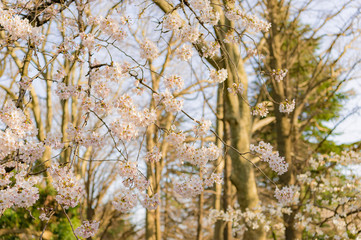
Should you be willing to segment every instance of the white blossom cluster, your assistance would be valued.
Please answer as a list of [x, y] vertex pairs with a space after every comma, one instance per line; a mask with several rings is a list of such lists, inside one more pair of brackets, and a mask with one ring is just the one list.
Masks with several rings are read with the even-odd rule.
[[0, 140], [2, 144], [0, 146], [0, 159], [3, 159], [13, 152], [17, 150], [19, 147], [19, 136], [13, 132], [10, 128], [9, 128], [4, 131], [0, 131]]
[[203, 48], [202, 46], [203, 57], [207, 58], [211, 58], [215, 56], [216, 52], [220, 49], [220, 46], [218, 42], [214, 41], [212, 42], [205, 42]]
[[174, 192], [180, 195], [181, 197], [186, 198], [192, 198], [202, 193], [204, 189], [203, 187], [203, 183], [202, 179], [198, 176], [197, 175], [193, 175], [189, 177], [185, 175], [181, 175], [183, 176], [180, 176], [180, 180], [175, 181], [174, 184]]
[[295, 186], [289, 186], [291, 187], [286, 186], [281, 189], [276, 188], [275, 192], [275, 196], [279, 203], [286, 206], [289, 205], [296, 204], [298, 203], [298, 199], [299, 193], [296, 191]]
[[291, 102], [287, 100], [283, 102], [281, 102], [279, 106], [279, 110], [280, 112], [289, 114], [289, 113], [293, 112], [293, 111], [295, 107], [295, 99], [293, 99], [292, 102]]
[[[138, 190], [139, 193], [146, 191], [150, 185], [150, 183], [144, 175], [142, 175], [138, 168], [137, 163], [133, 161], [123, 161], [118, 163], [116, 168], [118, 172], [120, 177], [122, 177], [125, 188], [122, 188], [120, 192], [114, 200], [113, 204], [116, 209], [123, 212], [127, 212], [137, 205], [137, 195], [135, 190]], [[143, 201], [140, 202], [148, 209], [155, 209], [158, 205], [159, 201], [154, 200], [158, 195], [152, 196], [155, 198], [149, 198], [148, 194], [143, 194]], [[161, 157], [153, 152], [146, 155], [146, 161], [160, 161], [157, 159], [153, 159], [155, 158]], [[153, 151], [157, 151], [155, 148]]]
[[211, 80], [212, 80], [217, 83], [221, 83], [225, 81], [227, 79], [228, 73], [226, 69], [221, 69], [217, 71], [215, 69], [211, 69], [210, 74], [210, 76]]
[[147, 195], [149, 194], [144, 194], [141, 202], [144, 207], [149, 210], [155, 210], [158, 206], [160, 203], [160, 201], [159, 194], [158, 195], [157, 193], [151, 196]]
[[280, 157], [278, 152], [273, 152], [273, 147], [268, 143], [266, 143], [262, 141], [260, 141], [258, 146], [256, 146], [252, 144], [250, 146], [250, 150], [259, 154], [262, 161], [268, 162], [268, 163], [270, 167], [273, 171], [277, 172], [278, 175], [281, 175], [288, 171], [288, 163], [285, 162], [284, 157]]
[[80, 93], [79, 89], [80, 90], [77, 86], [70, 85], [67, 85], [67, 84], [63, 82], [59, 82], [57, 85], [57, 88], [55, 92], [60, 99], [68, 99], [73, 96], [76, 97], [80, 96], [81, 91]]
[[145, 161], [151, 163], [159, 162], [162, 156], [162, 154], [160, 153], [158, 148], [157, 147], [153, 147], [152, 151], [148, 152], [147, 153], [145, 156]]
[[140, 54], [141, 58], [152, 60], [156, 59], [158, 57], [159, 53], [159, 51], [157, 47], [154, 42], [153, 42], [148, 39], [147, 39], [142, 43], [140, 45], [141, 52]]
[[[34, 136], [37, 132], [37, 130], [29, 117], [25, 115], [21, 109], [17, 108], [13, 102], [9, 100], [6, 103], [2, 110], [0, 110], [0, 120], [10, 128], [12, 133], [16, 135], [16, 137], [20, 138], [24, 138], [28, 136]], [[12, 134], [7, 135], [10, 137]]]
[[[88, 23], [95, 26], [99, 26], [99, 29], [108, 36], [112, 37], [115, 40], [120, 41], [124, 40], [127, 36], [127, 32], [120, 26], [126, 25], [127, 21], [126, 22], [126, 18], [122, 17], [121, 21], [116, 21], [115, 19], [109, 18], [105, 18], [101, 16], [93, 17], [95, 16], [90, 16], [88, 19]], [[87, 41], [91, 42], [93, 37], [90, 34], [90, 39]], [[91, 47], [92, 49], [92, 46], [88, 46]]]
[[178, 91], [182, 89], [184, 85], [184, 80], [178, 75], [172, 75], [164, 79], [164, 83], [166, 88], [176, 91]]
[[120, 120], [115, 120], [117, 121], [112, 122], [110, 126], [110, 127], [112, 131], [120, 140], [125, 141], [130, 141], [134, 139], [138, 136], [138, 130], [135, 124], [131, 122], [124, 122]]
[[[67, 127], [66, 132], [67, 132], [69, 141], [70, 141], [76, 144], [79, 144], [86, 147], [92, 146], [97, 147], [95, 146], [100, 146], [103, 141], [103, 137], [101, 136], [99, 132], [77, 128], [74, 127], [72, 123], [69, 123]], [[51, 145], [60, 144], [62, 143], [50, 143]]]
[[16, 40], [19, 38], [23, 40], [31, 40], [35, 43], [39, 43], [41, 41], [42, 37], [41, 33], [39, 28], [35, 28], [31, 26], [28, 19], [21, 19], [20, 16], [15, 13], [13, 9], [5, 10], [0, 4], [0, 26], [5, 29], [8, 33], [11, 40]]
[[269, 102], [260, 102], [262, 103], [258, 103], [253, 109], [251, 113], [252, 115], [256, 116], [258, 115], [262, 117], [266, 117], [269, 112], [268, 107], [267, 109], [268, 103]]
[[[15, 206], [25, 208], [32, 206], [39, 199], [39, 192], [38, 188], [34, 186], [39, 181], [39, 177], [29, 176], [27, 171], [30, 165], [41, 157], [45, 149], [44, 144], [35, 140], [34, 136], [37, 134], [37, 130], [31, 120], [24, 113], [21, 109], [17, 108], [13, 102], [8, 100], [0, 111], [1, 125], [6, 126], [5, 130], [0, 130], [0, 159], [2, 160], [7, 159], [0, 167], [0, 215], [8, 208]], [[12, 170], [8, 172], [7, 168]]]
[[223, 180], [220, 174], [213, 173], [208, 177], [203, 178], [203, 183], [205, 187], [211, 187], [215, 184], [213, 183], [222, 184]]
[[235, 33], [234, 29], [232, 29], [228, 31], [227, 32], [223, 41], [225, 43], [232, 43], [237, 44], [241, 41], [240, 37], [236, 34]]
[[155, 109], [151, 109], [145, 108], [143, 110], [139, 110], [139, 105], [135, 104], [131, 97], [127, 94], [123, 94], [114, 101], [113, 104], [114, 109], [113, 110], [117, 111], [121, 116], [122, 117], [118, 119], [123, 121], [121, 122], [132, 124], [136, 126], [137, 128], [146, 127], [154, 123], [156, 119], [156, 114]]
[[106, 79], [108, 83], [109, 81], [117, 83], [121, 81], [123, 79], [128, 76], [129, 66], [130, 65], [126, 62], [118, 63], [120, 62], [115, 62], [110, 66], [106, 66], [102, 68], [96, 68], [91, 71], [91, 76], [90, 74], [91, 79], [94, 83], [101, 82], [105, 79]]
[[113, 110], [117, 111], [121, 115], [117, 119], [110, 123], [109, 127], [114, 135], [119, 139], [125, 141], [129, 141], [137, 137], [140, 129], [148, 126], [154, 123], [156, 119], [156, 113], [154, 109], [148, 110], [150, 109], [145, 108], [142, 110], [138, 110], [139, 107], [135, 104], [131, 97], [127, 94], [123, 94], [114, 101], [112, 102]]
[[42, 221], [49, 221], [50, 219], [51, 218], [47, 217], [46, 213], [42, 213], [41, 215], [40, 213], [39, 219]]
[[68, 37], [65, 37], [63, 42], [61, 43], [57, 49], [58, 54], [59, 53], [63, 53], [66, 58], [71, 61], [74, 61], [75, 59], [74, 55], [70, 53], [79, 50], [80, 46], [78, 42], [73, 38], [75, 37], [66, 36]]
[[[200, 35], [198, 26], [196, 25], [191, 25], [181, 19], [179, 15], [178, 15], [176, 11], [173, 12], [164, 16], [162, 24], [163, 28], [163, 29], [168, 30], [175, 32], [176, 36], [183, 40], [183, 41], [192, 43], [196, 43]], [[179, 49], [178, 47], [177, 51], [177, 55], [178, 55], [180, 59], [189, 59], [191, 55], [190, 46], [183, 45], [183, 47]]]
[[186, 61], [190, 60], [193, 54], [192, 46], [188, 45], [184, 45], [186, 44], [182, 45], [182, 47], [176, 49], [176, 55], [180, 60], [185, 61]]
[[271, 24], [265, 21], [261, 20], [255, 15], [250, 14], [246, 13], [239, 8], [237, 6], [236, 8], [227, 10], [225, 14], [228, 19], [232, 21], [236, 21], [241, 20], [243, 25], [246, 29], [250, 29], [257, 32], [261, 31], [266, 32], [268, 32], [271, 26]]
[[4, 166], [0, 166], [0, 186], [5, 186], [11, 183], [11, 182], [10, 178], [15, 174], [13, 172], [7, 173]]
[[32, 206], [39, 198], [39, 190], [34, 185], [40, 181], [39, 177], [27, 177], [26, 167], [27, 169], [28, 165], [24, 164], [17, 164], [18, 171], [15, 173], [12, 172], [8, 173], [6, 172], [5, 167], [15, 167], [15, 162], [9, 163], [0, 167], [0, 184], [1, 188], [0, 193], [0, 217], [6, 209], [14, 206], [18, 207], [25, 208]]
[[207, 24], [207, 23], [211, 25], [216, 25], [218, 22], [220, 17], [219, 13], [212, 8], [209, 0], [192, 0], [190, 1], [191, 7], [192, 7], [199, 12], [200, 16], [199, 17], [202, 22]]
[[[188, 162], [192, 165], [199, 167], [201, 172], [203, 172], [202, 178], [197, 175], [193, 175], [189, 176], [184, 175], [179, 178], [173, 180], [174, 191], [180, 196], [184, 198], [187, 198], [198, 195], [203, 191], [205, 187], [211, 187], [215, 183], [221, 183], [222, 179], [220, 175], [213, 173], [207, 175], [206, 166], [209, 161], [213, 161], [217, 159], [221, 156], [221, 150], [215, 145], [211, 142], [207, 147], [203, 146], [199, 148], [195, 147], [193, 144], [185, 143], [186, 135], [180, 131], [178, 133], [173, 125], [168, 135], [165, 140], [174, 147], [179, 161], [182, 163]], [[199, 125], [194, 128], [195, 131], [202, 131], [200, 132], [203, 136], [210, 129], [211, 123], [209, 120], [202, 119]]]
[[90, 52], [91, 51], [94, 49], [95, 45], [95, 38], [94, 34], [88, 33], [90, 34], [87, 34], [83, 32], [81, 34], [80, 32], [80, 36], [82, 41], [83, 46], [87, 48]]
[[119, 175], [125, 178], [132, 178], [136, 175], [137, 175], [138, 168], [137, 167], [137, 163], [133, 161], [126, 161], [124, 162], [122, 161], [118, 163], [118, 167]]
[[200, 167], [205, 167], [205, 166], [208, 162], [209, 161], [213, 161], [217, 159], [220, 155], [221, 154], [220, 149], [213, 144], [212, 143], [207, 147], [198, 148], [198, 149], [193, 146], [185, 143], [177, 147], [177, 151], [179, 159], [183, 162], [188, 162], [192, 164], [193, 165]]
[[174, 97], [169, 90], [170, 89], [166, 89], [166, 91], [160, 94], [158, 94], [154, 93], [153, 96], [155, 100], [157, 105], [160, 103], [163, 103], [167, 112], [175, 113], [181, 111], [183, 107], [183, 100], [179, 100]]
[[74, 230], [75, 233], [78, 237], [87, 238], [94, 236], [98, 230], [99, 226], [99, 222], [97, 221], [93, 221], [91, 222], [87, 221], [83, 221], [83, 224]]
[[55, 198], [58, 203], [62, 205], [66, 209], [70, 207], [74, 207], [78, 205], [80, 198], [84, 192], [83, 187], [79, 180], [77, 180], [72, 172], [66, 167], [60, 167], [57, 163], [53, 163], [49, 171], [52, 177], [53, 185], [57, 192], [57, 194]]
[[190, 176], [182, 175], [179, 180], [175, 181], [174, 182], [174, 192], [176, 193], [183, 198], [192, 198], [202, 193], [204, 189], [205, 186], [212, 186], [217, 180], [218, 184], [221, 180], [220, 176], [213, 175], [209, 178], [207, 178], [201, 179], [199, 176], [195, 175]]
[[272, 75], [276, 81], [279, 82], [283, 80], [286, 76], [288, 72], [288, 70], [286, 69], [276, 69], [278, 70], [273, 69], [271, 73], [271, 77]]
[[127, 212], [137, 205], [137, 197], [133, 190], [125, 188], [120, 190], [122, 191], [116, 196], [112, 202], [113, 205], [115, 209], [121, 212]]
[[183, 25], [179, 32], [178, 30], [178, 35], [183, 41], [187, 41], [191, 43], [197, 43], [200, 37], [200, 34], [198, 25], [193, 25], [186, 24], [184, 25]]
[[227, 88], [228, 92], [229, 92], [234, 95], [243, 94], [244, 90], [243, 84], [241, 83], [232, 83], [232, 87]]
[[182, 19], [174, 12], [171, 13], [166, 15], [163, 20], [163, 28], [167, 30], [171, 30], [175, 31], [179, 30], [182, 26]]
[[170, 134], [166, 136], [165, 140], [171, 144], [175, 146], [179, 146], [179, 145], [183, 144], [184, 140], [185, 142], [186, 137], [184, 133], [182, 132], [171, 132]]
[[196, 136], [200, 136], [201, 137], [206, 135], [209, 131], [212, 125], [212, 122], [209, 120], [202, 118], [199, 122], [199, 124], [194, 127], [193, 130]]
[[26, 142], [20, 142], [19, 145], [19, 158], [24, 162], [30, 164], [41, 158], [45, 150], [45, 148], [44, 143], [40, 142], [28, 141]]
[[[361, 200], [360, 196], [361, 191], [360, 184], [361, 179], [356, 166], [360, 164], [361, 153], [353, 151], [344, 151], [340, 154], [319, 154], [309, 160], [309, 170], [296, 176], [300, 187], [309, 189], [309, 193], [316, 199], [308, 198], [301, 203], [305, 206], [295, 216], [295, 227], [302, 228], [310, 235], [318, 238], [341, 239], [350, 239], [349, 233], [356, 237], [361, 226], [361, 221], [355, 219], [355, 215], [349, 213], [356, 213], [361, 206]], [[326, 229], [320, 227], [317, 223], [322, 221], [331, 226], [332, 230], [331, 232]], [[345, 170], [349, 171], [345, 176]], [[347, 181], [344, 180], [346, 175]]]
[[232, 226], [232, 231], [234, 235], [241, 237], [244, 235], [247, 230], [253, 230], [258, 229], [261, 227], [267, 232], [270, 228], [270, 221], [268, 220], [260, 207], [258, 207], [251, 209], [247, 208], [244, 212], [239, 209], [235, 209], [229, 206], [226, 212], [220, 210], [212, 209], [209, 214], [210, 221], [214, 222], [218, 220], [222, 220], [227, 222], [231, 222]]

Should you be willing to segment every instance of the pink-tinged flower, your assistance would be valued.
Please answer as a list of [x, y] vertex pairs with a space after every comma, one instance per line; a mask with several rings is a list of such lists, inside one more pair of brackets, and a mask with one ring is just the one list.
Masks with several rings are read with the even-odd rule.
[[221, 83], [225, 81], [227, 79], [228, 73], [226, 69], [221, 69], [217, 71], [215, 69], [211, 69], [210, 76], [210, 77], [214, 82]]
[[274, 195], [279, 202], [280, 203], [285, 206], [293, 204], [296, 204], [298, 201], [298, 195], [299, 195], [294, 186], [289, 186], [291, 187], [286, 186], [281, 189], [276, 188], [275, 193], [275, 195]]
[[280, 157], [278, 152], [273, 152], [273, 147], [268, 143], [261, 141], [258, 146], [256, 146], [252, 144], [250, 146], [250, 150], [259, 154], [260, 154], [260, 156], [261, 160], [269, 163], [269, 165], [273, 171], [277, 172], [278, 175], [281, 175], [287, 172], [288, 167], [288, 163], [285, 162], [284, 157]]
[[151, 41], [147, 39], [140, 45], [141, 51], [140, 56], [145, 59], [153, 60], [158, 57], [159, 53], [157, 46]]
[[158, 206], [160, 203], [159, 195], [157, 193], [151, 196], [147, 195], [149, 194], [144, 194], [143, 199], [141, 202], [143, 206], [149, 210], [155, 210]]
[[115, 209], [121, 212], [127, 212], [131, 210], [137, 203], [137, 197], [135, 193], [131, 190], [125, 188], [120, 191], [122, 192], [118, 194], [112, 202], [113, 205]]
[[49, 170], [53, 180], [53, 187], [57, 190], [57, 194], [55, 198], [58, 203], [64, 206], [65, 209], [77, 206], [81, 197], [83, 193], [83, 188], [79, 181], [75, 177], [72, 172], [65, 167], [59, 167], [59, 164], [54, 163]]
[[91, 222], [87, 221], [83, 221], [83, 223], [80, 227], [76, 228], [74, 232], [78, 237], [87, 238], [94, 236], [98, 230], [99, 226], [99, 222], [97, 221], [93, 221]]
[[295, 99], [291, 100], [293, 101], [291, 102], [286, 99], [286, 101], [285, 101], [281, 103], [280, 103], [279, 107], [279, 111], [285, 113], [289, 114], [289, 113], [293, 112], [293, 111], [295, 107]]

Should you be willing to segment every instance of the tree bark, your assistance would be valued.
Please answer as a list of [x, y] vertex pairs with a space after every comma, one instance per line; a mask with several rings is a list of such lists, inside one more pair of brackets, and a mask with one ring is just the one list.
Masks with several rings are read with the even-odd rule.
[[[284, 39], [282, 39], [282, 33], [279, 27], [283, 22], [287, 21], [288, 12], [283, 8], [283, 1], [275, 0], [268, 0], [266, 4], [269, 14], [269, 20], [271, 24], [270, 34], [267, 40], [268, 48], [270, 53], [269, 66], [272, 69], [276, 69], [291, 68], [283, 55], [282, 46]], [[276, 119], [276, 133], [277, 149], [280, 155], [284, 157], [286, 162], [289, 164], [289, 168], [287, 172], [280, 176], [280, 181], [283, 186], [293, 185], [295, 183], [294, 168], [292, 157], [293, 148], [292, 143], [293, 134], [292, 132], [291, 119], [287, 114], [279, 112], [279, 104], [275, 104], [274, 111]], [[287, 76], [282, 82], [279, 82], [272, 80], [272, 90], [271, 95], [274, 100], [279, 103], [290, 97], [290, 82]], [[302, 239], [302, 232], [294, 227], [295, 218], [294, 220], [295, 212], [289, 215], [285, 214], [283, 216], [286, 229], [285, 232], [285, 236], [286, 240]]]
[[[217, 104], [216, 111], [217, 115], [216, 124], [216, 132], [219, 137], [223, 139], [224, 126], [223, 119], [223, 112], [224, 114], [223, 105], [223, 91], [221, 87], [218, 87], [217, 94]], [[223, 208], [222, 201], [222, 185], [216, 183], [215, 188], [214, 205], [214, 209], [219, 210], [217, 211], [223, 210], [227, 210]], [[216, 240], [222, 240], [223, 238], [224, 226], [224, 221], [220, 220], [217, 220], [215, 224], [214, 236], [213, 239]], [[215, 166], [216, 168], [216, 172], [217, 174], [221, 174], [224, 170], [225, 159], [224, 159], [222, 155], [216, 162]], [[220, 148], [224, 147], [221, 141], [217, 138], [216, 141], [216, 145]], [[225, 185], [225, 179], [224, 177], [223, 185]]]
[[[226, 68], [228, 73], [228, 77], [224, 85], [224, 119], [229, 128], [228, 136], [224, 137], [230, 139], [230, 144], [242, 153], [249, 152], [250, 139], [251, 133], [251, 115], [250, 108], [247, 102], [247, 97], [248, 79], [244, 67], [244, 63], [238, 45], [231, 43], [224, 43], [225, 36], [224, 35], [228, 30], [227, 27], [221, 32], [216, 31], [219, 43], [222, 43], [221, 52], [221, 59], [225, 59], [223, 64]], [[259, 206], [259, 200], [253, 166], [242, 156], [230, 148], [227, 153], [231, 159], [232, 167], [231, 179], [237, 190], [237, 197], [241, 210], [250, 209]], [[244, 238], [252, 240], [265, 239], [265, 233], [261, 225], [258, 229], [250, 230], [245, 233]], [[232, 83], [242, 84], [244, 89], [242, 96], [230, 93], [227, 89], [232, 87]], [[235, 24], [227, 20], [222, 11], [219, 23], [223, 26], [232, 26]]]

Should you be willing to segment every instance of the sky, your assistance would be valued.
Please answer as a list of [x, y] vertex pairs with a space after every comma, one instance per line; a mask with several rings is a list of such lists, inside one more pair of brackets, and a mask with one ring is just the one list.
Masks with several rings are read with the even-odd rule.
[[[339, 135], [332, 136], [328, 139], [336, 141], [339, 144], [361, 141], [361, 65], [358, 65], [349, 77], [355, 78], [347, 82], [341, 90], [354, 92], [354, 95], [346, 103], [339, 119], [325, 124], [332, 129], [337, 125], [335, 132]], [[349, 4], [345, 10], [332, 21], [327, 24], [321, 34], [325, 34], [329, 35], [333, 33], [338, 33], [340, 27], [347, 23], [348, 19], [354, 16], [358, 16], [355, 21], [354, 29], [360, 33], [361, 27], [361, 20], [360, 16], [361, 0], [314, 0], [310, 6], [308, 11], [306, 11], [301, 19], [303, 23], [306, 23], [312, 26], [322, 24], [319, 19], [323, 19], [326, 12], [337, 12], [343, 4], [347, 3]], [[360, 60], [361, 52], [361, 39], [359, 35], [358, 40], [353, 43], [347, 51], [347, 53], [341, 63], [347, 66], [351, 66], [355, 61]], [[341, 42], [334, 46], [335, 54], [336, 55], [343, 51], [343, 44], [346, 42]], [[301, 5], [306, 1], [302, 0], [298, 0], [293, 2]], [[353, 111], [354, 113], [345, 120], [342, 120]], [[324, 42], [324, 46], [327, 47], [330, 43]], [[351, 39], [346, 37], [346, 41]]]
[[[332, 128], [342, 120], [343, 121], [336, 127], [335, 132], [340, 134], [335, 136], [331, 136], [330, 139], [335, 140], [337, 144], [361, 141], [361, 65], [359, 64], [350, 75], [353, 79], [348, 81], [343, 88], [344, 91], [351, 91], [355, 94], [346, 103], [339, 119], [328, 124], [327, 125]], [[336, 33], [339, 26], [344, 23], [352, 16], [357, 16], [355, 22], [354, 28], [360, 35], [361, 26], [360, 15], [361, 1], [356, 0], [349, 5], [347, 10], [332, 22], [330, 24], [326, 31], [333, 28]], [[361, 52], [361, 39], [359, 35], [358, 39], [350, 47], [347, 54], [341, 63], [350, 66], [356, 61], [360, 60]], [[325, 6], [331, 8], [331, 10], [335, 11], [343, 4], [352, 1], [346, 0], [327, 0], [327, 4], [322, 4], [326, 2], [323, 0], [319, 1], [315, 1], [315, 12], [317, 9], [324, 10]], [[341, 43], [338, 47], [336, 44], [336, 49], [341, 50]], [[346, 120], [342, 119], [349, 115]], [[312, 19], [311, 15], [309, 19]]]

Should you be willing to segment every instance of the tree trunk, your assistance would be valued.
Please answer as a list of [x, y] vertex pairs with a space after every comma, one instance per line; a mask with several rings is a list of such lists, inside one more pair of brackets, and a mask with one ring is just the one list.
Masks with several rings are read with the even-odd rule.
[[[161, 240], [160, 219], [160, 206], [155, 210], [146, 210], [146, 240]], [[147, 163], [147, 177], [151, 185], [152, 186], [148, 189], [148, 193], [154, 194], [159, 193], [160, 190], [158, 186], [159, 184], [157, 176], [160, 174], [160, 166], [159, 162], [155, 163]], [[148, 127], [146, 133], [146, 142], [147, 146], [146, 147], [147, 151], [151, 151], [156, 144], [156, 140], [157, 134], [156, 128], [154, 125]], [[152, 108], [154, 104], [154, 102], [152, 99], [151, 106]]]
[[[224, 211], [227, 211], [228, 207], [232, 207], [232, 184], [231, 180], [232, 166], [232, 161], [229, 155], [225, 156], [224, 177], [224, 186], [223, 203], [223, 207]], [[232, 234], [232, 223], [230, 222], [223, 222], [224, 226], [223, 239], [226, 240], [231, 240], [233, 239]], [[225, 126], [225, 130], [228, 133], [224, 135], [229, 135], [229, 133], [230, 129], [228, 124], [226, 122]], [[229, 138], [228, 141], [229, 143]]]
[[[229, 125], [229, 136], [231, 145], [236, 148], [239, 152], [244, 153], [249, 152], [250, 138], [251, 129], [250, 128], [250, 108], [244, 100], [237, 96], [232, 95], [225, 89], [224, 98], [225, 105], [224, 106], [224, 117], [227, 125]], [[247, 208], [253, 208], [258, 206], [259, 202], [253, 166], [237, 152], [229, 148], [228, 153], [231, 159], [232, 165], [232, 172], [231, 179], [237, 190], [237, 197], [239, 205], [243, 211]], [[225, 88], [231, 87], [233, 83], [242, 83], [245, 90], [243, 95], [247, 97], [247, 78], [243, 66], [243, 62], [240, 57], [238, 47], [234, 46], [227, 46], [234, 57], [233, 62], [234, 63], [238, 62], [236, 69], [232, 68], [231, 64], [227, 63], [228, 77]], [[261, 225], [260, 229], [250, 230], [245, 233], [244, 239], [256, 240], [259, 239], [265, 239], [265, 233]]]
[[[269, 36], [267, 40], [270, 54], [269, 64], [270, 70], [277, 69], [290, 68], [290, 67], [283, 57], [282, 46], [284, 39], [282, 39], [282, 33], [279, 27], [286, 20], [288, 15], [283, 6], [283, 1], [275, 0], [268, 0], [266, 5], [269, 13], [268, 17], [272, 27], [271, 27]], [[291, 127], [291, 120], [290, 116], [279, 111], [279, 104], [275, 104], [274, 111], [276, 119], [276, 127], [277, 149], [280, 155], [281, 156], [285, 157], [285, 161], [289, 164], [289, 168], [287, 172], [280, 176], [280, 181], [283, 186], [293, 185], [295, 183], [294, 168], [292, 157], [293, 148], [292, 143], [293, 133]], [[272, 90], [271, 95], [274, 100], [279, 103], [289, 98], [291, 90], [290, 81], [286, 77], [282, 82], [272, 81]], [[285, 232], [285, 236], [286, 240], [302, 239], [302, 232], [294, 227], [295, 208], [294, 210], [292, 214], [283, 216], [286, 229]]]
[[[217, 114], [216, 127], [216, 132], [219, 137], [223, 139], [224, 126], [223, 117], [224, 110], [223, 109], [223, 90], [221, 86], [219, 86], [217, 92], [217, 105], [216, 110]], [[222, 210], [226, 211], [222, 204], [222, 185], [216, 183], [215, 188], [214, 205], [214, 209], [218, 210], [218, 211]], [[223, 238], [224, 227], [225, 222], [221, 220], [217, 220], [215, 224], [214, 236], [213, 239], [216, 240], [222, 240]], [[216, 170], [215, 170], [217, 174], [223, 173], [224, 169], [225, 159], [221, 156], [216, 162], [215, 164]], [[221, 148], [224, 147], [222, 143], [219, 139], [216, 139], [216, 143], [217, 147]], [[224, 177], [223, 185], [225, 185], [226, 180]]]
[[203, 216], [204, 198], [204, 193], [202, 192], [199, 196], [198, 213], [198, 218], [197, 235], [197, 240], [202, 240], [203, 238], [202, 230], [203, 226]]
[[[239, 45], [232, 43], [224, 43], [225, 35], [228, 31], [229, 27], [234, 27], [234, 23], [228, 20], [225, 16], [223, 11], [215, 3], [215, 7], [220, 14], [220, 26], [224, 26], [222, 31], [215, 28], [216, 35], [221, 46], [221, 61], [218, 65], [227, 68], [228, 77], [224, 84], [224, 121], [229, 127], [229, 131], [228, 136], [224, 136], [225, 139], [230, 139], [230, 144], [242, 153], [249, 152], [250, 139], [251, 133], [251, 115], [250, 108], [247, 102], [247, 97], [248, 79], [244, 67], [244, 63], [240, 52]], [[259, 201], [253, 166], [242, 156], [232, 149], [228, 149], [227, 154], [231, 159], [232, 166], [231, 179], [237, 190], [237, 197], [241, 210], [250, 209], [259, 206]], [[258, 229], [246, 231], [244, 239], [256, 240], [265, 239], [265, 233], [261, 225]], [[242, 84], [244, 89], [242, 96], [231, 94], [227, 89], [231, 87], [233, 83]], [[226, 6], [231, 8], [233, 3], [229, 2], [223, 2]], [[216, 1], [220, 7], [220, 2]]]

